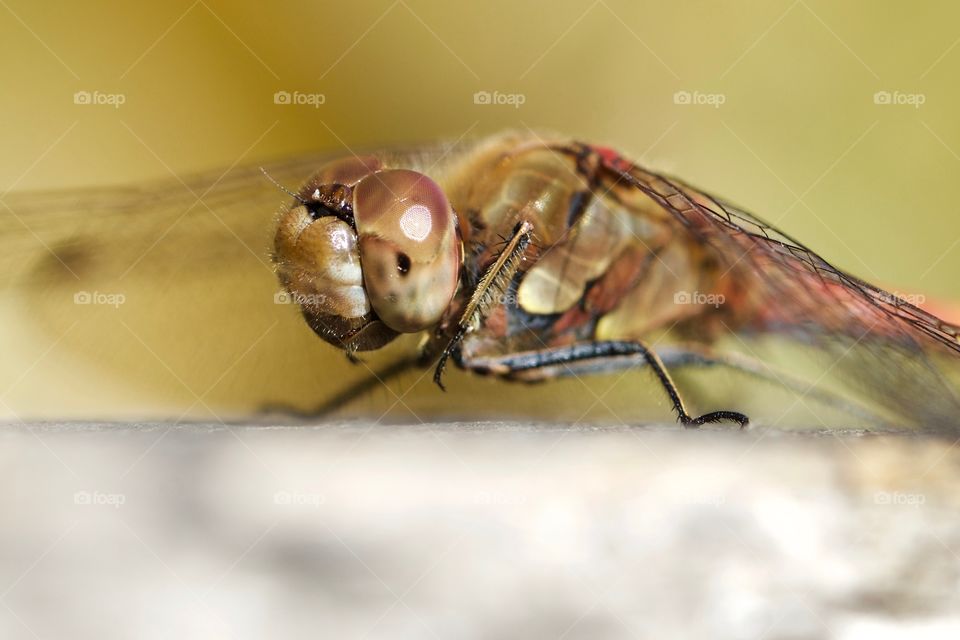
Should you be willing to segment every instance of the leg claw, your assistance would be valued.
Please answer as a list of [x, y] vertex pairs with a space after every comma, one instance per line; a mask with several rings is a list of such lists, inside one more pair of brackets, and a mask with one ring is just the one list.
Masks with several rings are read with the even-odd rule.
[[741, 429], [746, 428], [749, 424], [749, 418], [742, 413], [730, 411], [717, 411], [705, 414], [693, 419], [689, 416], [681, 416], [680, 420], [684, 427], [689, 428], [698, 428], [704, 424], [720, 422], [724, 420], [738, 423]]

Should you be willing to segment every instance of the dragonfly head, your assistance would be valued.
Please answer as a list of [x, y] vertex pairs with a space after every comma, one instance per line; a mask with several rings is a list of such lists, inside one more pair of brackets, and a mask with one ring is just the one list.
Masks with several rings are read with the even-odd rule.
[[437, 325], [456, 292], [462, 260], [462, 250], [457, 218], [441, 187], [422, 173], [403, 169], [385, 169], [377, 158], [370, 156], [340, 160], [326, 165], [297, 193], [296, 202], [280, 216], [275, 238], [275, 258], [280, 279], [316, 333], [332, 344], [348, 350], [372, 350], [384, 345], [401, 333], [414, 333]]

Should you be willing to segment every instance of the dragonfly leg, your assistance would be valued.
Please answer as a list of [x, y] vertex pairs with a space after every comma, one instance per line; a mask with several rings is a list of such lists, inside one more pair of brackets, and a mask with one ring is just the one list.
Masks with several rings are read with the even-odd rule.
[[657, 377], [670, 399], [682, 425], [689, 428], [697, 428], [704, 424], [726, 421], [736, 422], [744, 429], [749, 423], [749, 418], [744, 414], [737, 412], [725, 410], [710, 412], [695, 418], [690, 415], [686, 409], [677, 387], [658, 354], [647, 345], [640, 341], [620, 343], [596, 343], [599, 345], [610, 344], [619, 346], [624, 345], [642, 355]]
[[680, 423], [689, 428], [697, 428], [704, 424], [725, 421], [737, 422], [742, 429], [749, 424], [749, 418], [743, 413], [728, 410], [714, 411], [694, 418], [687, 410], [677, 387], [658, 354], [642, 341], [599, 341], [575, 344], [571, 346], [499, 357], [492, 360], [482, 359], [464, 361], [463, 365], [468, 369], [483, 370], [512, 378], [537, 379], [535, 372], [543, 372], [543, 378], [564, 373], [572, 373], [570, 366], [579, 363], [597, 362], [607, 359], [640, 356], [652, 370], [671, 401]]
[[866, 407], [851, 398], [825, 388], [820, 388], [808, 381], [773, 367], [759, 359], [739, 353], [719, 353], [709, 347], [698, 344], [683, 344], [678, 348], [672, 347], [660, 353], [671, 366], [720, 366], [738, 371], [796, 394], [801, 398], [806, 397], [828, 407], [841, 411], [870, 423], [890, 428], [895, 426], [888, 418]]
[[502, 293], [517, 272], [526, 250], [533, 236], [533, 226], [528, 220], [521, 220], [516, 226], [511, 237], [506, 243], [494, 262], [487, 269], [472, 293], [469, 301], [455, 329], [454, 333], [440, 353], [434, 373], [434, 382], [441, 390], [445, 390], [442, 379], [447, 360], [459, 346], [471, 327], [476, 326], [495, 303], [495, 298]]
[[[376, 371], [370, 370], [370, 375], [351, 385], [325, 402], [306, 410], [284, 403], [276, 403], [264, 405], [258, 410], [258, 414], [281, 414], [303, 419], [318, 418], [332, 414], [381, 386], [386, 386], [387, 382], [394, 379], [407, 372], [419, 368], [424, 368], [427, 364], [421, 354], [415, 354], [395, 361]], [[363, 364], [363, 361], [358, 359], [357, 364]]]

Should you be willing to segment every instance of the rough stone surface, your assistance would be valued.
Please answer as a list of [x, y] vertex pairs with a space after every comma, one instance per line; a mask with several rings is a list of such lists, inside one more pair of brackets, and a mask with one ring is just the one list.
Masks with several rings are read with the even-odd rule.
[[813, 638], [960, 637], [960, 448], [941, 438], [719, 430], [683, 431], [674, 426], [617, 429], [510, 423], [369, 426], [359, 422], [315, 426], [112, 424], [8, 426], [0, 434], [4, 525], [0, 531], [0, 638], [532, 638]]

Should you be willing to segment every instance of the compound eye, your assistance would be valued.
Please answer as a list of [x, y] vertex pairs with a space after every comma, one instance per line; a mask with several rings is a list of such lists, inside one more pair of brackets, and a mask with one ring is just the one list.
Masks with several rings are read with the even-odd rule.
[[338, 159], [324, 164], [301, 189], [299, 193], [300, 199], [308, 201], [314, 200], [314, 195], [317, 189], [326, 185], [338, 185], [353, 186], [364, 178], [382, 169], [382, 163], [376, 156], [358, 156]]
[[365, 177], [381, 169], [383, 164], [376, 156], [359, 156], [343, 158], [327, 163], [318, 170], [314, 180], [319, 184], [341, 184], [351, 186], [355, 184]]
[[408, 170], [386, 170], [364, 177], [353, 189], [353, 210], [357, 229], [364, 284], [373, 309], [386, 325], [398, 332], [412, 333], [431, 327], [440, 320], [456, 292], [462, 258], [457, 218], [440, 186], [423, 174]]

